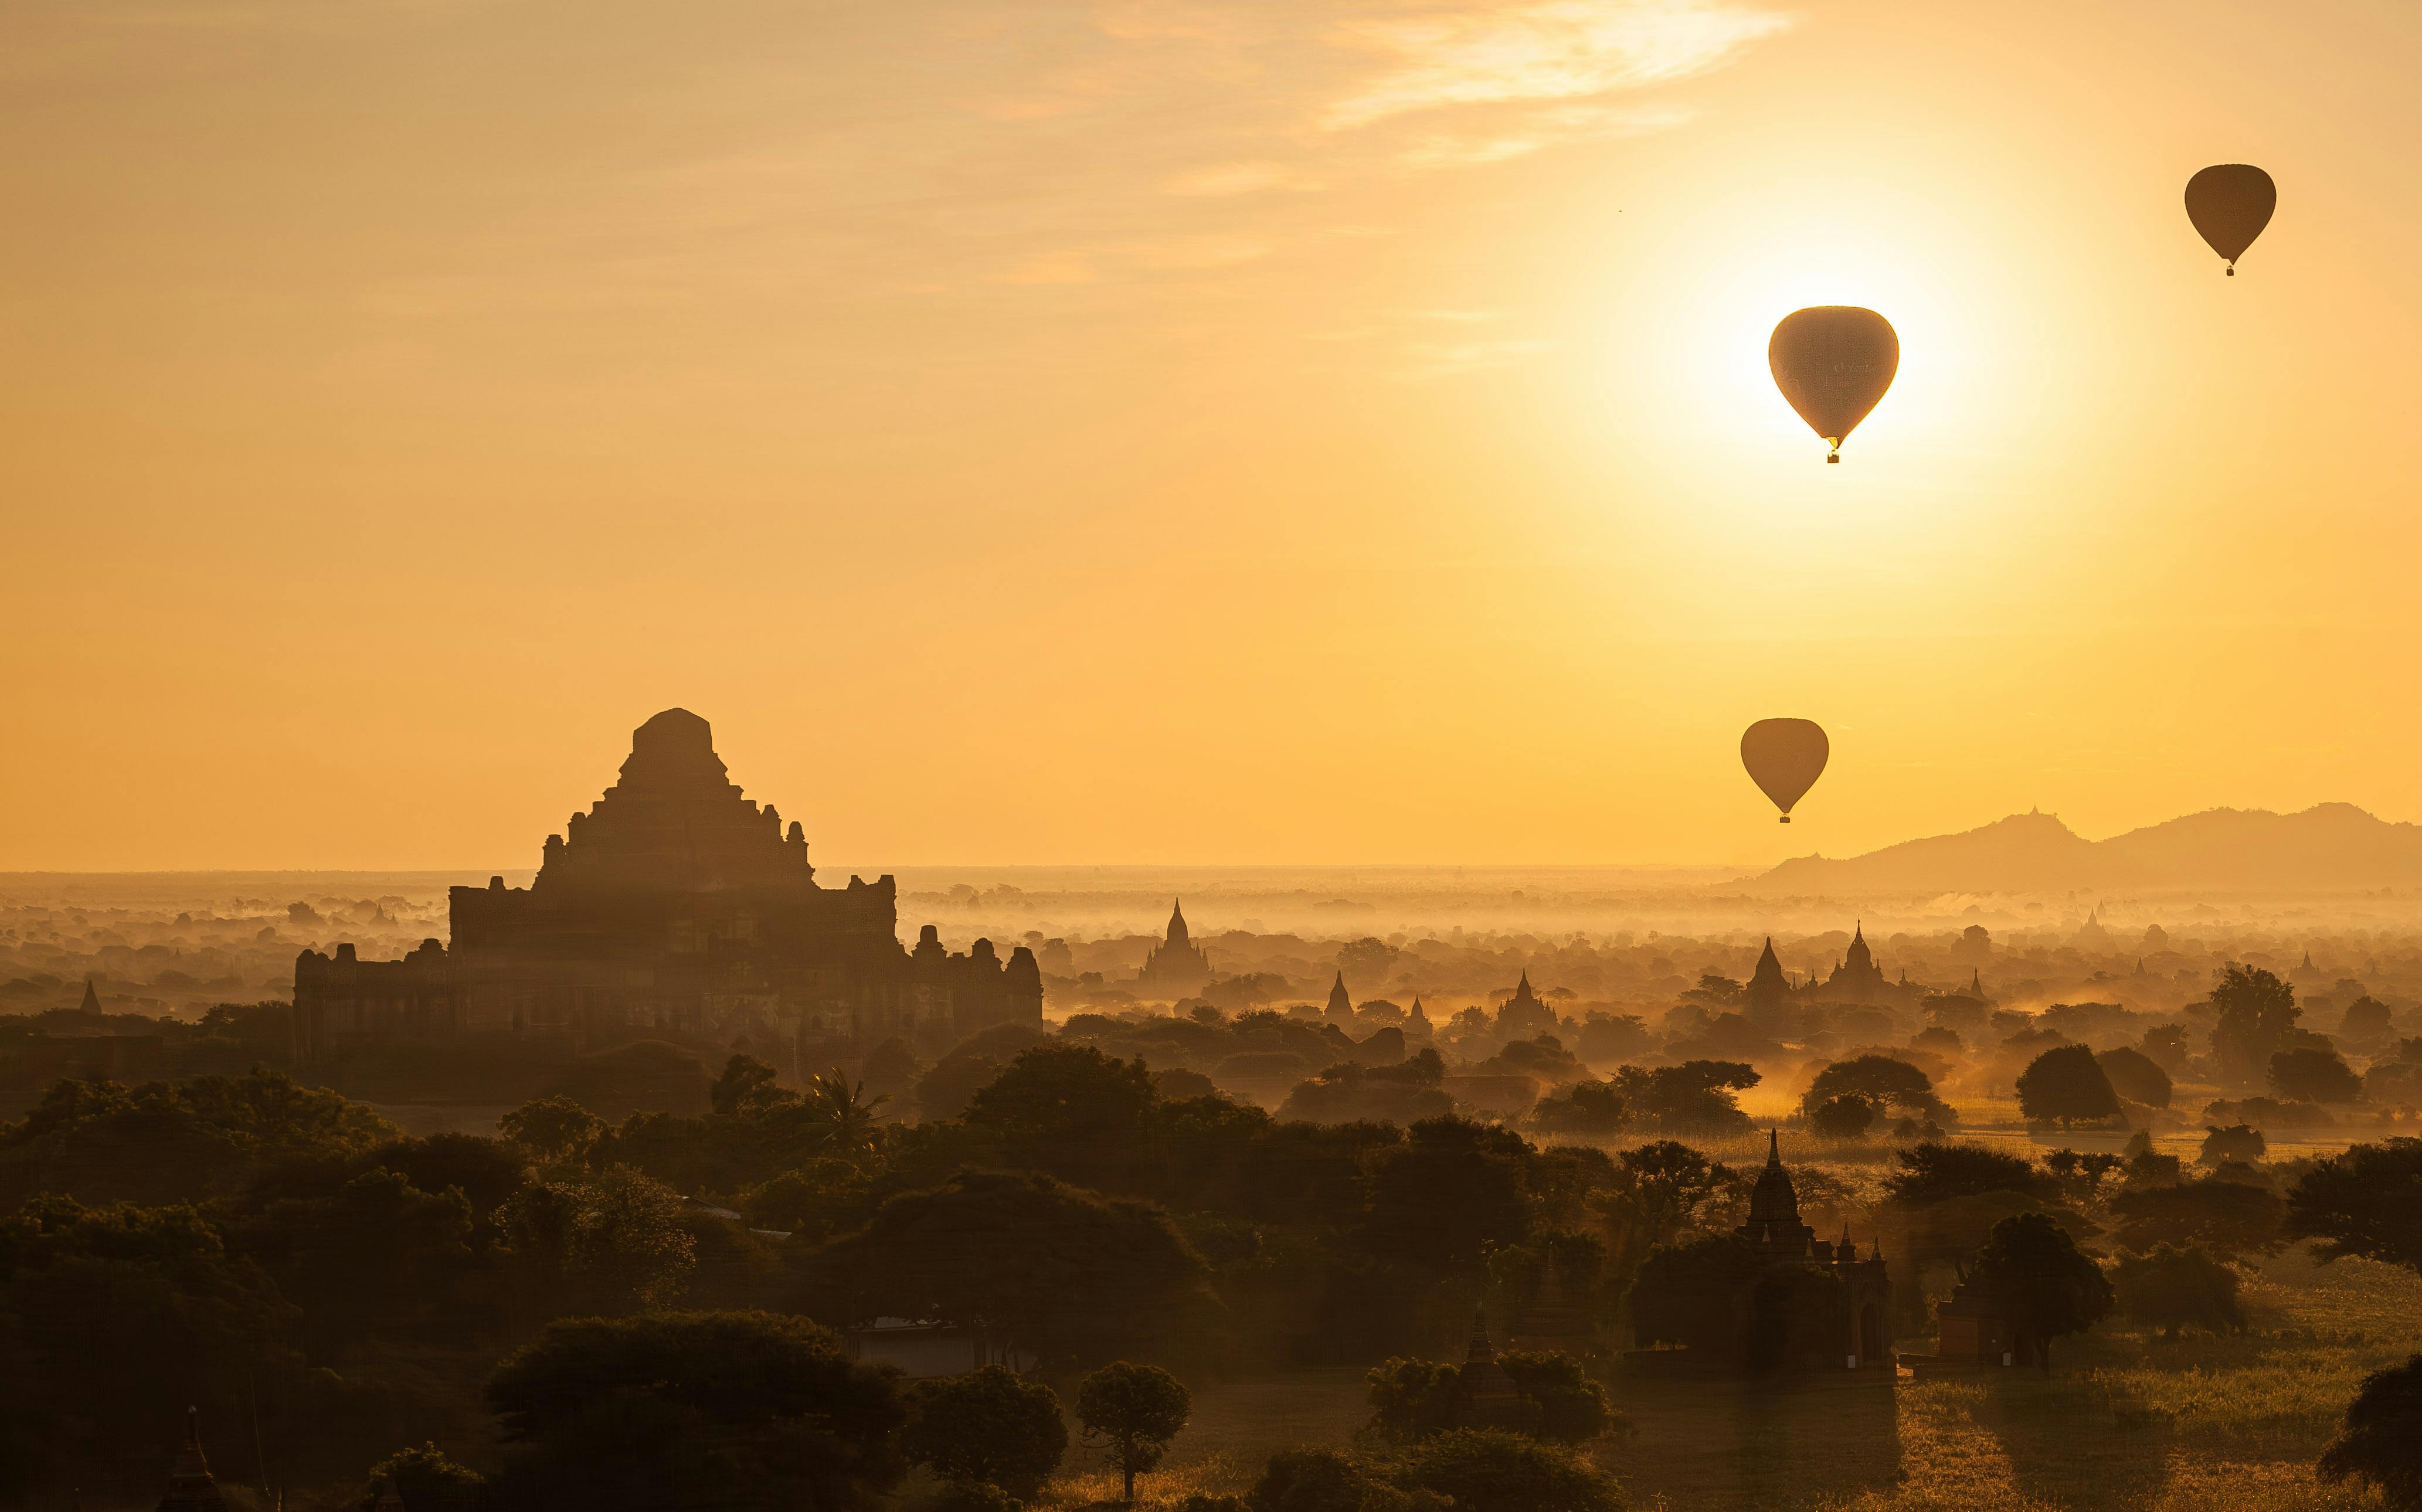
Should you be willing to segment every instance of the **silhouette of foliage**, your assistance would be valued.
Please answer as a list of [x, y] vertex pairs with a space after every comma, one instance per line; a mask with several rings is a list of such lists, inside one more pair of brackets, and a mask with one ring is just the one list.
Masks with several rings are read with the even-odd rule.
[[1954, 1198], [2004, 1190], [2030, 1196], [2050, 1196], [2052, 1185], [2051, 1178], [2026, 1160], [1979, 1144], [1927, 1142], [1894, 1152], [1900, 1169], [1886, 1179], [1886, 1191], [1896, 1202], [1914, 1205], [1942, 1202]]
[[2267, 1152], [2267, 1142], [2259, 1129], [2241, 1124], [2232, 1126], [2208, 1127], [2197, 1157], [2198, 1163], [2211, 1168], [2232, 1162], [2259, 1162]]
[[2340, 1431], [2323, 1450], [2317, 1466], [2320, 1476], [2327, 1482], [2357, 1481], [2377, 1489], [2385, 1504], [2401, 1512], [2422, 1507], [2422, 1355], [2412, 1356], [2404, 1362], [2368, 1375], [2345, 1413]]
[[2287, 1198], [2286, 1234], [2292, 1239], [2314, 1239], [2315, 1252], [2324, 1263], [2351, 1255], [2398, 1265], [2422, 1274], [2422, 1139], [2394, 1138], [2380, 1142], [2357, 1144], [2302, 1173]]
[[2170, 1106], [2174, 1089], [2170, 1076], [2161, 1063], [2139, 1049], [2120, 1046], [2100, 1053], [2095, 1057], [2116, 1094], [2127, 1101], [2159, 1109]]
[[488, 1482], [479, 1473], [454, 1461], [432, 1441], [419, 1446], [399, 1449], [370, 1468], [368, 1490], [358, 1504], [368, 1512], [374, 1512], [383, 1492], [391, 1486], [409, 1512], [480, 1512]]
[[507, 1442], [525, 1446], [496, 1481], [491, 1502], [504, 1508], [700, 1509], [738, 1504], [796, 1504], [833, 1508], [863, 1507], [895, 1482], [902, 1467], [892, 1441], [905, 1416], [890, 1374], [850, 1361], [837, 1336], [802, 1318], [761, 1313], [667, 1313], [626, 1318], [558, 1321], [498, 1364], [484, 1391]]
[[2110, 1277], [2122, 1315], [2175, 1337], [2182, 1328], [2198, 1328], [2214, 1333], [2241, 1331], [2246, 1322], [2238, 1299], [2239, 1275], [2226, 1264], [2202, 1249], [2162, 1243], [2147, 1252], [2121, 1254]]
[[833, 1241], [808, 1263], [810, 1293], [823, 1301], [810, 1311], [856, 1322], [884, 1315], [942, 1320], [986, 1331], [997, 1344], [1023, 1347], [1051, 1365], [1087, 1365], [1142, 1349], [1167, 1353], [1186, 1348], [1214, 1311], [1203, 1263], [1160, 1209], [1138, 1201], [1104, 1197], [1033, 1173], [963, 1172], [936, 1189], [893, 1196], [880, 1206], [864, 1229]]
[[2225, 965], [2209, 997], [2218, 1016], [2210, 1035], [2213, 1055], [2224, 1080], [2240, 1085], [2259, 1081], [2273, 1055], [2290, 1047], [2302, 1011], [2295, 1002], [2292, 987], [2271, 971], [2232, 962]]
[[2112, 1286], [2093, 1258], [2080, 1251], [2072, 1238], [2045, 1214], [2026, 1212], [1998, 1221], [1970, 1269], [1971, 1279], [2002, 1308], [2012, 1328], [2034, 1340], [2036, 1359], [2048, 1372], [2053, 1337], [2088, 1329], [2107, 1313], [2113, 1301]]
[[2276, 1052], [2270, 1059], [2267, 1073], [2268, 1085], [2281, 1097], [2291, 1100], [2338, 1104], [2354, 1102], [2362, 1094], [2362, 1080], [2335, 1051], [2305, 1047]]
[[2082, 1045], [2063, 1045], [2037, 1055], [2019, 1077], [2016, 1089], [2022, 1113], [2032, 1121], [2052, 1122], [2066, 1127], [2073, 1124], [2099, 1122], [2118, 1116], [2121, 1111], [2116, 1092], [2089, 1047]]
[[986, 1364], [968, 1374], [920, 1380], [909, 1387], [904, 1397], [909, 1415], [900, 1438], [902, 1451], [910, 1461], [930, 1466], [938, 1476], [956, 1487], [991, 1486], [1022, 1503], [1036, 1497], [1065, 1452], [1068, 1437], [1057, 1394], [1046, 1384], [1028, 1380], [999, 1364]]
[[1135, 1476], [1156, 1466], [1191, 1414], [1191, 1394], [1173, 1376], [1156, 1367], [1118, 1361], [1085, 1377], [1078, 1386], [1077, 1411], [1088, 1438], [1101, 1445], [1106, 1458], [1122, 1473], [1124, 1503], [1135, 1502]]

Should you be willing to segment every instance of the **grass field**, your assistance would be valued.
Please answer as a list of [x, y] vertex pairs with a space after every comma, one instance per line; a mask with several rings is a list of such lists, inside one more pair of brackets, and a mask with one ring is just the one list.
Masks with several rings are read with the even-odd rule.
[[[1635, 1506], [1677, 1512], [2046, 1512], [2050, 1509], [2260, 1512], [2376, 1506], [2370, 1496], [2316, 1483], [2310, 1467], [2364, 1375], [2422, 1348], [2422, 1280], [2401, 1269], [2355, 1260], [2323, 1268], [2295, 1251], [2266, 1263], [2244, 1286], [2251, 1327], [2243, 1337], [2163, 1340], [2109, 1327], [2057, 1346], [2054, 1371], [1858, 1387], [1760, 1387], [1721, 1382], [1618, 1384], [1617, 1402], [1638, 1431], [1591, 1446], [1592, 1456], [1622, 1480]], [[1360, 1371], [1335, 1369], [1216, 1384], [1200, 1392], [1195, 1421], [1140, 1491], [1145, 1502], [1246, 1489], [1272, 1451], [1293, 1445], [1345, 1445], [1365, 1416]], [[1068, 1506], [1115, 1499], [1117, 1480], [1081, 1445], [1074, 1445], [1051, 1500]]]

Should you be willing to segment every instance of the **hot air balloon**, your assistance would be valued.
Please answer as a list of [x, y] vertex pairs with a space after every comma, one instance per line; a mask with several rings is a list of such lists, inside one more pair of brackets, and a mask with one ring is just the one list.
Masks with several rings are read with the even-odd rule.
[[1823, 729], [1812, 720], [1797, 718], [1767, 718], [1751, 725], [1741, 737], [1740, 751], [1744, 766], [1757, 785], [1782, 811], [1781, 824], [1790, 824], [1790, 811], [1816, 782], [1827, 764], [1831, 746]]
[[1769, 342], [1769, 365], [1776, 384], [1792, 407], [1832, 449], [1826, 462], [1838, 465], [1841, 442], [1872, 410], [1889, 387], [1897, 370], [1899, 344], [1892, 325], [1875, 311], [1854, 307], [1816, 307], [1795, 311], [1777, 324]]
[[2234, 264], [2267, 226], [2276, 208], [2276, 191], [2273, 179], [2261, 168], [2247, 165], [2220, 165], [2206, 167], [2193, 176], [2185, 190], [2185, 204], [2192, 222], [2207, 243], [2228, 262], [2227, 276], [2234, 276]]

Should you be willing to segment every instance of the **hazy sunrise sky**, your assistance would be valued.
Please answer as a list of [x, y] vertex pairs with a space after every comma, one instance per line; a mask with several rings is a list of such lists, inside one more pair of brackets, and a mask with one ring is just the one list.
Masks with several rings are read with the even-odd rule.
[[[2416, 381], [2422, 346], [2422, 5], [2383, 4], [1281, 0], [782, 4], [717, 0], [12, 0], [0, 7], [0, 520], [9, 626], [0, 723], [0, 868], [531, 866], [542, 838], [608, 782], [640, 720], [676, 703], [708, 717], [735, 778], [840, 863], [1740, 861], [1852, 852], [2041, 806], [2095, 837], [2214, 805], [2297, 808], [2333, 798], [2422, 820]], [[1872, 305], [1902, 338], [1897, 384], [1832, 468], [1767, 377], [1766, 334], [1799, 306]], [[2196, 167], [2242, 160], [2275, 175], [2281, 209], [2233, 280], [2188, 226], [2179, 195]], [[1825, 723], [1833, 764], [1785, 830], [1737, 764], [1741, 728], [1776, 714]]]

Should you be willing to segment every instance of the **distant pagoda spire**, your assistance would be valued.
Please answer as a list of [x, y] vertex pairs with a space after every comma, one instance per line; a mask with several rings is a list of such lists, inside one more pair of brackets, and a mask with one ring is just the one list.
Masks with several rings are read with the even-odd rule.
[[1337, 973], [1327, 1001], [1326, 1012], [1329, 1016], [1350, 1016], [1353, 1012], [1351, 999], [1344, 981], [1342, 968]]
[[158, 1503], [158, 1512], [225, 1512], [226, 1504], [210, 1471], [198, 1439], [198, 1410], [189, 1407], [186, 1416], [185, 1431], [171, 1468], [167, 1494]]
[[79, 1004], [79, 1011], [86, 1013], [98, 1014], [102, 1009], [93, 979], [88, 975], [85, 982], [83, 996]]

